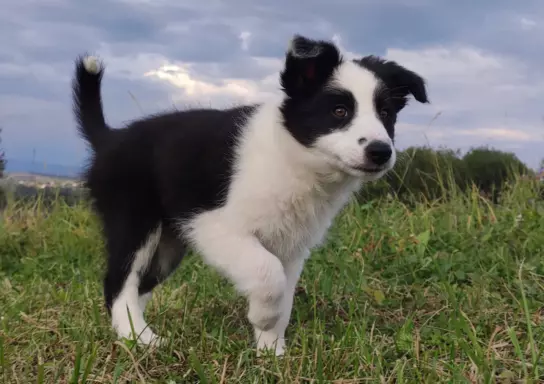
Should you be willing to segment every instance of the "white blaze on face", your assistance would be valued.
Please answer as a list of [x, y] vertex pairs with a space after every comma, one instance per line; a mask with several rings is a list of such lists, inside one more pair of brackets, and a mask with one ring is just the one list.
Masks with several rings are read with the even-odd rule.
[[[336, 71], [331, 85], [352, 92], [357, 105], [355, 115], [349, 126], [345, 129], [341, 129], [319, 138], [315, 145], [321, 151], [332, 157], [347, 167], [359, 167], [365, 164], [365, 148], [370, 142], [378, 140], [390, 144], [393, 149], [393, 144], [383, 124], [377, 116], [374, 104], [374, 94], [379, 82], [373, 73], [350, 61], [345, 61]], [[390, 168], [395, 164], [396, 156], [394, 149], [392, 156], [386, 167]]]

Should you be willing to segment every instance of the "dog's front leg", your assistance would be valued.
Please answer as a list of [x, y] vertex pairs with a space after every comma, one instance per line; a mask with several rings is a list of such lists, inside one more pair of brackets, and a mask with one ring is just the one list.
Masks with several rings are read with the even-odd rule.
[[[277, 334], [273, 330], [279, 327], [278, 322], [282, 324], [290, 315], [283, 313], [292, 306], [292, 299], [284, 300], [287, 291], [291, 292], [290, 286], [282, 262], [273, 254], [266, 249], [254, 235], [238, 231], [230, 226], [225, 225], [215, 218], [203, 216], [191, 224], [190, 237], [206, 263], [215, 268], [234, 283], [238, 291], [247, 296], [249, 303], [248, 319], [254, 327], [256, 336], [264, 333], [268, 335]], [[276, 348], [276, 353], [283, 354], [283, 332], [280, 340], [273, 340], [269, 338], [257, 340], [258, 348]]]
[[298, 280], [303, 269], [304, 263], [310, 251], [305, 251], [304, 253], [284, 262], [284, 269], [286, 277], [286, 283], [283, 297], [281, 303], [281, 315], [273, 328], [266, 330], [255, 327], [255, 337], [257, 341], [258, 350], [274, 349], [276, 355], [280, 356], [284, 354], [285, 344], [285, 334], [291, 315], [295, 291]]

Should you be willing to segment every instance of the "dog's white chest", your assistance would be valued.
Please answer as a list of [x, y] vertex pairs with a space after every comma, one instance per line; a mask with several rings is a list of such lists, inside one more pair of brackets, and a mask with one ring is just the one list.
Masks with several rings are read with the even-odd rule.
[[353, 190], [352, 185], [347, 185], [342, 188], [329, 193], [304, 186], [301, 190], [291, 189], [279, 190], [262, 196], [262, 198], [249, 199], [243, 213], [247, 220], [248, 225], [267, 249], [283, 260], [287, 260], [305, 253], [310, 249], [321, 244], [324, 240], [327, 232], [335, 217], [349, 199]]
[[330, 225], [335, 214], [333, 207], [329, 202], [315, 198], [307, 197], [305, 198], [295, 198], [291, 201], [281, 201], [271, 202], [271, 206], [267, 208], [261, 220], [257, 220], [256, 232], [263, 245], [281, 259], [289, 259], [321, 243]]

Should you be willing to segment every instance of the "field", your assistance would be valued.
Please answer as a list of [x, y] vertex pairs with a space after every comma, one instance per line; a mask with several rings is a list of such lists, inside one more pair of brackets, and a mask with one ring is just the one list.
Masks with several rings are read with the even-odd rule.
[[447, 201], [406, 205], [392, 199], [369, 203], [352, 203], [337, 220], [325, 247], [316, 250], [306, 267], [298, 287], [288, 337], [288, 354], [279, 360], [273, 357], [257, 358], [252, 346], [252, 334], [245, 316], [246, 302], [237, 296], [230, 284], [201, 262], [197, 255], [189, 256], [171, 279], [157, 291], [145, 315], [159, 335], [170, 335], [168, 345], [157, 349], [140, 348], [128, 340], [116, 341], [102, 299], [103, 246], [97, 221], [85, 205], [70, 207], [58, 201], [49, 212], [39, 201], [32, 205], [10, 204], [0, 218], [0, 383], [424, 383], [544, 382], [544, 209], [534, 200], [535, 186], [520, 181], [505, 193], [500, 205], [493, 205], [476, 193], [457, 194]]

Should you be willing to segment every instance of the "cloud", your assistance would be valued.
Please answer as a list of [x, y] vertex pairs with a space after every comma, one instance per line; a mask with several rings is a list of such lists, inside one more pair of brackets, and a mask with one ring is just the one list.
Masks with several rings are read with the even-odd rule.
[[489, 144], [516, 151], [522, 159], [535, 165], [542, 156], [542, 99], [544, 87], [544, 53], [540, 48], [544, 43], [543, 23], [544, 5], [540, 0], [528, 0], [514, 4], [509, 0], [485, 0], [478, 2], [439, 0], [314, 0], [310, 8], [306, 3], [280, 0], [270, 4], [248, 0], [221, 1], [217, 0], [100, 0], [80, 3], [67, 0], [5, 0], [0, 15], [0, 125], [4, 127], [3, 141], [8, 157], [29, 158], [34, 147], [46, 161], [67, 164], [80, 163], [86, 155], [84, 145], [76, 134], [71, 113], [70, 84], [74, 57], [84, 52], [98, 53], [104, 60], [107, 68], [103, 88], [104, 108], [109, 123], [118, 126], [141, 115], [175, 107], [200, 106], [222, 107], [238, 103], [262, 101], [279, 94], [278, 74], [289, 38], [295, 33], [336, 40], [346, 51], [347, 58], [377, 53], [418, 72], [428, 80], [431, 106], [414, 103], [402, 113], [397, 131], [401, 147], [428, 141], [432, 144], [466, 148], [480, 144]]
[[[235, 62], [216, 62], [206, 63], [191, 61], [178, 61], [159, 54], [140, 54], [116, 55], [110, 46], [104, 46], [97, 51], [106, 64], [107, 76], [114, 80], [125, 79], [161, 89], [167, 94], [169, 104], [184, 105], [198, 105], [218, 107], [229, 106], [235, 104], [261, 102], [274, 97], [279, 94], [278, 74], [283, 62], [280, 58], [257, 57], [249, 56]], [[156, 106], [160, 108], [161, 104], [157, 102]]]
[[241, 46], [242, 50], [246, 51], [249, 49], [251, 36], [251, 32], [247, 31], [244, 31], [240, 33], [239, 38], [241, 41]]
[[432, 47], [418, 50], [388, 49], [386, 57], [395, 60], [425, 76], [430, 91], [434, 110], [443, 112], [443, 117], [470, 119], [480, 124], [481, 120], [492, 121], [503, 120], [505, 115], [522, 116], [529, 119], [532, 114], [534, 119], [540, 119], [538, 103], [544, 94], [544, 77], [535, 78], [526, 64], [519, 60], [511, 57], [493, 54], [471, 46]]
[[188, 66], [174, 65], [164, 65], [158, 69], [147, 72], [144, 76], [153, 76], [165, 81], [183, 90], [183, 97], [178, 98], [181, 100], [184, 98], [195, 99], [209, 98], [216, 101], [224, 97], [228, 99], [232, 102], [251, 102], [260, 98], [256, 97], [261, 93], [258, 81], [245, 80], [241, 79], [221, 78], [214, 82], [208, 82], [204, 80], [199, 80], [197, 75], [191, 74], [191, 70]]
[[456, 45], [448, 47], [431, 47], [418, 50], [388, 49], [386, 56], [401, 63], [420, 73], [425, 74], [428, 84], [432, 104], [429, 109], [439, 116], [431, 123], [424, 121], [425, 112], [423, 107], [414, 105], [405, 120], [415, 123], [410, 126], [407, 132], [402, 132], [406, 127], [399, 126], [398, 132], [405, 143], [413, 145], [419, 140], [423, 139], [429, 144], [437, 146], [448, 146], [466, 150], [473, 146], [489, 144], [504, 150], [516, 152], [520, 158], [535, 167], [544, 155], [544, 133], [543, 112], [540, 106], [544, 93], [544, 76], [535, 77], [529, 65], [518, 58], [493, 53], [468, 45]]
[[530, 18], [522, 17], [519, 19], [522, 29], [527, 30], [531, 30], [537, 27], [538, 23], [534, 20]]

